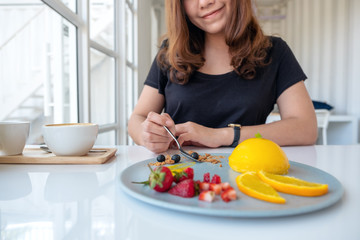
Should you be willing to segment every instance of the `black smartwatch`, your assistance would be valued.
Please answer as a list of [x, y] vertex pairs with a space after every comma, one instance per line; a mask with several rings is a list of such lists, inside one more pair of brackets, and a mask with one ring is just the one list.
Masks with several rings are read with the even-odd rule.
[[235, 147], [239, 144], [240, 136], [241, 125], [239, 124], [228, 124], [228, 127], [232, 127], [234, 130], [234, 138], [233, 143], [229, 146], [231, 147]]

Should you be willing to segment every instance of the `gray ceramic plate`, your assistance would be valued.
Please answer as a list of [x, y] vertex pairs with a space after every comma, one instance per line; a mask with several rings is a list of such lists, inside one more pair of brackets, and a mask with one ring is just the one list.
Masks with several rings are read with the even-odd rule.
[[[199, 201], [197, 197], [191, 198], [182, 198], [165, 193], [159, 193], [152, 190], [147, 186], [131, 183], [134, 181], [138, 182], [147, 180], [150, 171], [146, 164], [152, 162], [156, 162], [156, 158], [143, 161], [135, 164], [129, 167], [122, 172], [120, 178], [120, 186], [126, 193], [137, 199], [156, 206], [169, 209], [206, 215], [233, 217], [269, 217], [288, 216], [302, 214], [317, 211], [328, 207], [339, 201], [342, 197], [344, 191], [340, 182], [333, 176], [319, 169], [303, 164], [289, 161], [291, 166], [288, 175], [300, 178], [307, 181], [329, 184], [329, 192], [325, 195], [318, 197], [303, 197], [279, 193], [287, 200], [286, 204], [274, 204], [252, 198], [244, 194], [237, 189], [235, 179], [239, 174], [231, 169], [227, 163], [229, 154], [211, 154], [214, 155], [221, 155], [226, 157], [222, 161], [222, 167], [209, 163], [197, 163], [193, 166], [195, 175], [194, 180], [203, 180], [203, 173], [210, 172], [211, 176], [217, 173], [221, 178], [223, 182], [228, 181], [236, 190], [239, 196], [238, 200], [226, 203], [221, 200], [220, 196], [216, 196], [216, 200], [211, 203]], [[182, 160], [183, 164], [186, 161]]]

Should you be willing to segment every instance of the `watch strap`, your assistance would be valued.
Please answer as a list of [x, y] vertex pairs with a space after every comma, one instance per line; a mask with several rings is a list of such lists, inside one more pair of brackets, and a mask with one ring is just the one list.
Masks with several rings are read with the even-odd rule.
[[234, 130], [234, 138], [233, 143], [229, 146], [232, 147], [236, 147], [239, 143], [240, 137], [240, 133], [241, 125], [239, 124], [228, 124], [228, 126], [233, 128]]

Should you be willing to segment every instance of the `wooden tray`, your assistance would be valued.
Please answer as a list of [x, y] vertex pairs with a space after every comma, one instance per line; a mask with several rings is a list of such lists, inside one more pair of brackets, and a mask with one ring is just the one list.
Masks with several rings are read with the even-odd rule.
[[116, 148], [95, 148], [91, 150], [99, 150], [102, 152], [90, 152], [86, 155], [82, 156], [57, 156], [52, 153], [48, 153], [44, 151], [39, 148], [25, 148], [22, 155], [8, 156], [0, 156], [0, 164], [61, 164], [100, 164], [104, 163], [108, 160], [113, 156], [114, 156], [117, 150]]

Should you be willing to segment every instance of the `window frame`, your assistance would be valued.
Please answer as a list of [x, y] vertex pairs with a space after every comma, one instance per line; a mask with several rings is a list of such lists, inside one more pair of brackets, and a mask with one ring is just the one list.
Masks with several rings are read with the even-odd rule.
[[[129, 140], [127, 132], [127, 121], [136, 101], [138, 95], [137, 90], [137, 9], [137, 0], [129, 1], [120, 1], [114, 0], [114, 50], [108, 48], [90, 39], [90, 10], [89, 1], [77, 1], [77, 8], [76, 12], [71, 11], [61, 0], [40, 0], [67, 20], [77, 28], [77, 57], [78, 79], [78, 122], [91, 122], [90, 87], [91, 72], [90, 65], [90, 49], [92, 48], [114, 59], [115, 65], [114, 79], [115, 83], [115, 123], [103, 124], [99, 126], [99, 134], [108, 132], [115, 131], [115, 137], [114, 141], [116, 145], [128, 144]], [[127, 5], [131, 10], [132, 18], [133, 50], [132, 48], [134, 61], [128, 61], [126, 58], [127, 45], [126, 47], [126, 39], [121, 36], [126, 36], [126, 25], [125, 13]], [[132, 74], [132, 79], [127, 79], [127, 67], [130, 67]]]

